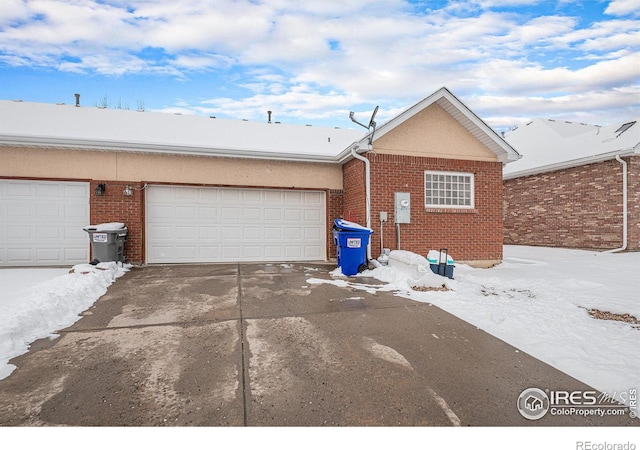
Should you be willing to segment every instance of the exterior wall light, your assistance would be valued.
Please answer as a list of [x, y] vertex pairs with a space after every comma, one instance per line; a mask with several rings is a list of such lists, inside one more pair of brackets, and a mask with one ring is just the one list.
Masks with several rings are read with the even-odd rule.
[[129, 185], [125, 185], [125, 187], [123, 191], [124, 196], [131, 197], [133, 194], [133, 188]]
[[99, 184], [98, 184], [95, 189], [95, 195], [98, 196], [103, 196], [105, 192], [106, 188], [106, 185], [103, 183]]

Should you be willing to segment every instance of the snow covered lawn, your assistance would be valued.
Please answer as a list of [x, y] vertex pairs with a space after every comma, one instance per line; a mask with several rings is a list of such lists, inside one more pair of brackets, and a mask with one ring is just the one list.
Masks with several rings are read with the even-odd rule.
[[[619, 400], [631, 389], [640, 387], [640, 359], [637, 355], [640, 344], [640, 325], [611, 320], [602, 320], [591, 317], [588, 310], [595, 309], [622, 315], [628, 314], [640, 320], [640, 253], [599, 253], [588, 251], [520, 246], [505, 246], [503, 263], [491, 269], [476, 269], [463, 265], [456, 265], [453, 280], [416, 270], [415, 258], [420, 256], [404, 252], [396, 258], [397, 263], [363, 272], [359, 277], [374, 277], [388, 284], [378, 288], [358, 283], [358, 278], [343, 279], [337, 269], [332, 280], [309, 280], [318, 283], [326, 282], [372, 292], [376, 290], [393, 291], [398, 296], [435, 305], [478, 327], [558, 369]], [[421, 291], [411, 287], [441, 286], [444, 282], [449, 291]], [[540, 386], [551, 389], [556, 386]]]
[[38, 268], [18, 269], [4, 268], [0, 270], [0, 380], [8, 376], [16, 367], [8, 363], [10, 359], [27, 352], [31, 343], [40, 338], [54, 338], [56, 331], [71, 325], [80, 319], [80, 314], [87, 309], [100, 297], [105, 294], [108, 286], [129, 269], [113, 263], [101, 263], [96, 266], [85, 264], [74, 266], [71, 274], [69, 268], [63, 269]]

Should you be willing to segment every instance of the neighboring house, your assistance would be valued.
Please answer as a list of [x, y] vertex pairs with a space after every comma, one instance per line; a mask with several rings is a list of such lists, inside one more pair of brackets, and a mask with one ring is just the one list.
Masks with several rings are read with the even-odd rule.
[[[83, 226], [107, 222], [124, 222], [128, 228], [126, 255], [131, 263], [176, 263], [262, 261], [317, 261], [336, 257], [332, 231], [333, 219], [343, 216], [365, 225], [369, 215], [371, 228], [380, 233], [379, 211], [389, 212], [384, 231], [384, 247], [395, 248], [394, 192], [411, 193], [410, 223], [401, 225], [401, 248], [423, 254], [432, 248], [447, 247], [456, 260], [491, 266], [502, 259], [502, 165], [518, 158], [518, 154], [444, 87], [434, 94], [380, 127], [369, 137], [364, 129], [343, 129], [221, 119], [206, 117], [8, 101], [0, 101], [0, 266], [86, 263], [89, 258], [89, 242]], [[372, 239], [373, 258], [381, 253], [378, 233]], [[370, 168], [370, 189], [366, 189], [365, 159]], [[103, 195], [96, 195], [101, 184], [105, 187]], [[367, 214], [367, 191], [370, 207]]]
[[619, 249], [640, 250], [640, 125], [636, 120], [604, 127], [561, 121], [537, 119], [508, 133], [505, 139], [524, 156], [521, 160], [504, 168], [505, 208], [504, 244], [518, 244], [593, 249]]

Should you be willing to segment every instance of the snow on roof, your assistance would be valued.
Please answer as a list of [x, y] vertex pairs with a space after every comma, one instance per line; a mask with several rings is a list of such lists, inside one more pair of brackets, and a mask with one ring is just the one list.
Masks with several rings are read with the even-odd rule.
[[504, 168], [504, 178], [508, 179], [587, 164], [611, 159], [618, 155], [638, 154], [640, 150], [640, 125], [637, 120], [630, 120], [626, 122], [603, 127], [579, 123], [546, 119], [537, 119], [508, 133], [505, 138], [517, 151], [523, 155], [522, 159], [509, 165]]
[[360, 140], [365, 133], [361, 130], [332, 128], [214, 118], [199, 116], [100, 108], [0, 100], [0, 145], [37, 145], [45, 147], [57, 147], [220, 156], [318, 161], [336, 161], [336, 156], [354, 142]]

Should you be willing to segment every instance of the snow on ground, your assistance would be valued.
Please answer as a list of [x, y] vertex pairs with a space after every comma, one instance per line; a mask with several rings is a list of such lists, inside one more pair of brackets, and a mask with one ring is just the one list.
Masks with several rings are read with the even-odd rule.
[[[349, 279], [342, 278], [339, 269], [332, 272], [333, 280], [309, 279], [309, 283], [326, 283], [373, 292], [377, 290], [392, 291], [398, 296], [435, 305], [587, 384], [622, 401], [619, 394], [640, 387], [640, 359], [636, 356], [640, 345], [640, 326], [618, 321], [595, 319], [588, 314], [588, 308], [640, 317], [640, 253], [598, 253], [591, 251], [519, 246], [505, 246], [503, 263], [491, 269], [477, 269], [457, 264], [454, 270], [454, 280], [426, 273], [414, 259], [413, 268], [401, 263], [393, 264], [393, 251], [390, 256], [390, 265], [366, 271]], [[374, 277], [388, 284], [378, 287], [359, 282], [360, 277]], [[450, 290], [425, 292], [413, 290], [412, 286], [443, 286]], [[407, 260], [406, 254], [395, 261]]]
[[100, 297], [105, 294], [108, 286], [127, 271], [127, 268], [112, 262], [95, 265], [84, 264], [73, 266], [73, 274], [67, 269], [18, 269], [4, 268], [0, 270], [0, 380], [6, 378], [16, 367], [8, 363], [10, 359], [27, 352], [31, 343], [40, 338], [57, 338], [56, 331], [71, 325], [81, 318], [79, 314], [86, 310]]

